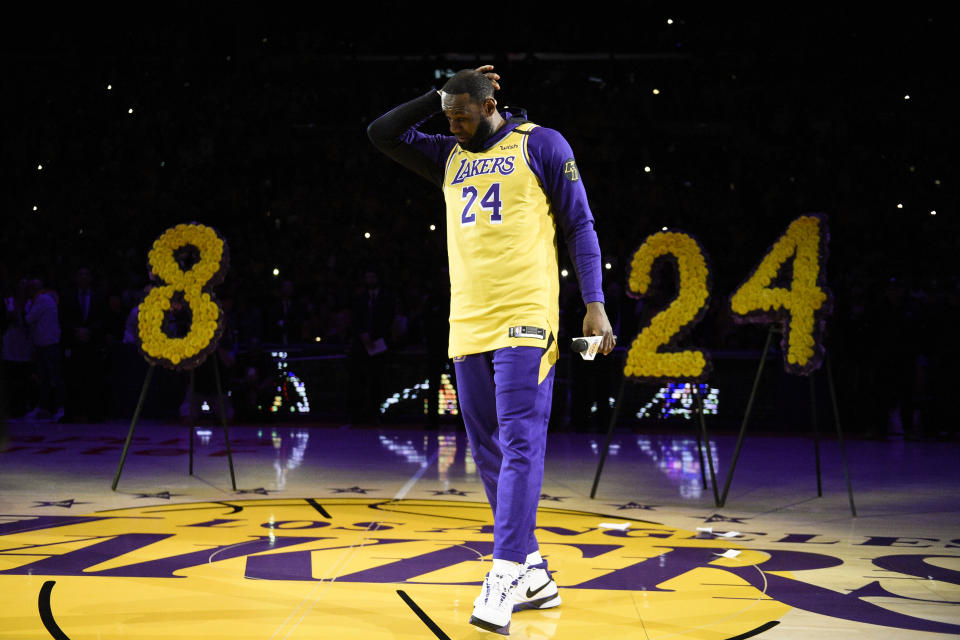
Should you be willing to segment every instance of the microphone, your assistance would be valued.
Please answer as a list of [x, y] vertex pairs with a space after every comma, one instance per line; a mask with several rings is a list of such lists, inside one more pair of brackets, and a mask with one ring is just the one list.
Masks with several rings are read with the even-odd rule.
[[[574, 353], [579, 353], [584, 360], [594, 360], [599, 351], [600, 346], [603, 340], [603, 336], [585, 336], [573, 338], [570, 345], [571, 349]], [[612, 337], [616, 340], [616, 336]]]

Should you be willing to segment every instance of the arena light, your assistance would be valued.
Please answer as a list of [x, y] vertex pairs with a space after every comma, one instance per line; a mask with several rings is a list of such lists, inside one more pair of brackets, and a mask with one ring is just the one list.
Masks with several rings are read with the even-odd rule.
[[910, 96], [909, 94], [905, 94], [903, 99], [906, 101], [910, 100]]
[[133, 114], [134, 111], [133, 108], [129, 108], [128, 110], [128, 114]]
[[566, 278], [569, 274], [568, 270], [566, 269], [562, 269], [561, 272], [560, 271], [562, 277]]
[[106, 89], [109, 91], [113, 89], [112, 84], [107, 84]]
[[370, 232], [366, 232], [365, 231], [364, 236], [368, 240], [371, 236]]
[[34, 205], [32, 209], [34, 211], [38, 211], [38, 206]]
[[652, 171], [651, 167], [649, 166], [644, 166], [644, 172], [649, 173]]
[[38, 164], [37, 166], [37, 170], [39, 171], [43, 169], [43, 165], [42, 164]]
[[896, 205], [897, 209], [903, 209], [903, 204], [901, 203], [899, 203]]
[[931, 210], [930, 213], [931, 216], [935, 216], [937, 212], [935, 210]]
[[606, 262], [604, 266], [605, 266], [605, 269], [609, 270], [613, 267], [612, 266], [610, 262]]
[[431, 224], [429, 227], [430, 231], [434, 231], [436, 230], [436, 226], [435, 224]]
[[274, 276], [278, 276], [279, 274], [280, 273], [278, 268], [274, 268], [272, 272]]
[[652, 91], [653, 95], [659, 95], [660, 93], [659, 89], [655, 88]]

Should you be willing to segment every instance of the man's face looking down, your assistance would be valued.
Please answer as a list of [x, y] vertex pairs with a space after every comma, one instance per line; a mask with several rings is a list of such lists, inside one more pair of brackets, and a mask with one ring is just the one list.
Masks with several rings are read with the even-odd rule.
[[493, 132], [490, 116], [494, 113], [496, 106], [495, 100], [490, 96], [479, 103], [471, 101], [469, 93], [451, 94], [443, 92], [442, 97], [442, 109], [448, 121], [451, 134], [455, 136], [461, 148], [470, 152], [478, 152], [483, 150], [483, 144]]

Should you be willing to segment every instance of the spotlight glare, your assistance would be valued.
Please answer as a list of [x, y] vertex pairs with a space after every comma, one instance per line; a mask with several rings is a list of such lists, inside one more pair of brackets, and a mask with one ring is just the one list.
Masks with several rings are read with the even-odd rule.
[[107, 84], [106, 89], [109, 91], [113, 89], [112, 84]]
[[931, 216], [935, 216], [936, 215], [936, 211], [935, 210], [931, 210], [930, 213]]
[[372, 236], [371, 235], [369, 232], [365, 232], [364, 235], [365, 238], [368, 239]]
[[37, 169], [38, 171], [43, 169], [43, 168], [42, 164], [38, 164], [37, 167]]
[[128, 110], [128, 114], [133, 114], [134, 111], [133, 108], [129, 108]]
[[32, 209], [33, 211], [37, 211], [38, 209], [38, 208], [35, 204]]
[[899, 203], [895, 206], [899, 209], [901, 209], [903, 208], [903, 204], [901, 203]]
[[672, 25], [673, 24], [673, 20], [670, 18], [669, 17], [666, 21], [668, 25]]
[[435, 224], [431, 224], [429, 227], [430, 231], [434, 231], [436, 230], [436, 226]]
[[644, 172], [649, 173], [652, 171], [651, 167], [649, 166], [644, 166]]
[[604, 268], [608, 270], [612, 268], [612, 266], [610, 262], [606, 262], [604, 266], [606, 267]]
[[660, 93], [659, 89], [655, 88], [652, 91], [653, 94], [655, 95], [659, 95]]
[[905, 95], [904, 96], [904, 100], [906, 101], [910, 100], [910, 96], [911, 95], [907, 94]]
[[569, 273], [567, 269], [565, 269], [565, 268], [561, 270], [561, 276], [565, 278], [566, 277], [567, 277]]
[[669, 227], [665, 226], [663, 228], [662, 226], [662, 231], [667, 231]]
[[280, 273], [278, 268], [274, 268], [272, 272], [274, 276], [278, 276], [279, 274]]

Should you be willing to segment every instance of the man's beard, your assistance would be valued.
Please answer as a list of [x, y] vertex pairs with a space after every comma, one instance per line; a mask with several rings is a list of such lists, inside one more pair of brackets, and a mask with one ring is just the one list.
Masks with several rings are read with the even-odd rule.
[[489, 120], [484, 118], [480, 121], [474, 134], [469, 140], [464, 143], [459, 143], [462, 149], [472, 153], [476, 153], [484, 150], [486, 141], [493, 134], [493, 128]]

